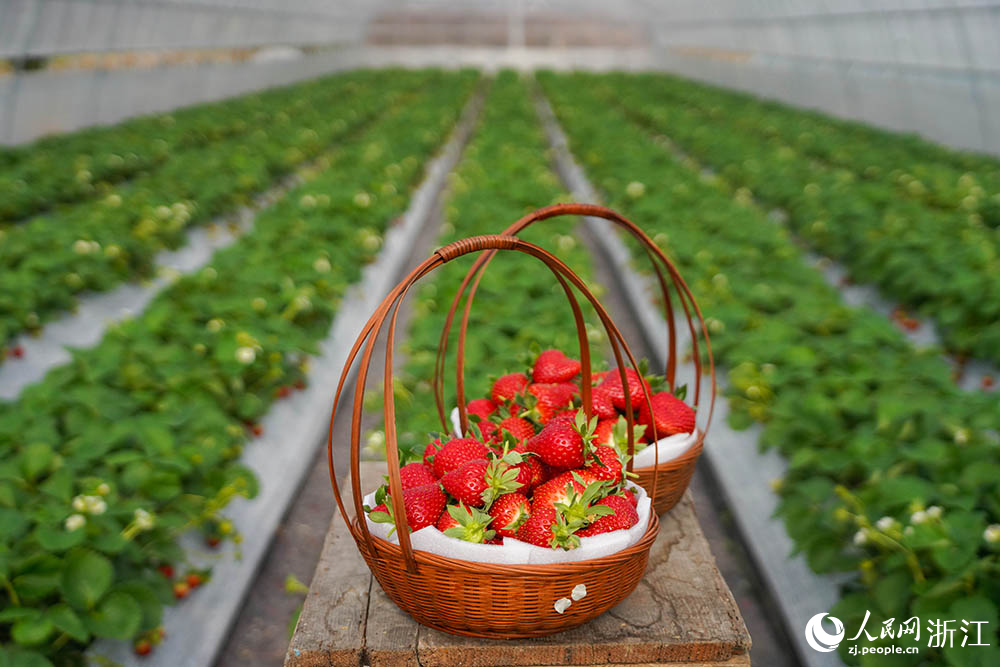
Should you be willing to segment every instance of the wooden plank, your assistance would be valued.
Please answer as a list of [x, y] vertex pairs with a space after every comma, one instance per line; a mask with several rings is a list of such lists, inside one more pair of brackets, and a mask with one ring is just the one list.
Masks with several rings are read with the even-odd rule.
[[526, 640], [489, 640], [460, 637], [423, 627], [419, 628], [418, 654], [421, 666], [428, 667], [462, 664], [471, 666], [653, 664], [700, 661], [718, 664], [735, 658], [748, 660], [750, 639], [735, 601], [717, 569], [709, 547], [698, 525], [690, 495], [686, 494], [677, 507], [662, 517], [660, 534], [651, 550], [647, 573], [634, 593], [622, 603], [605, 614], [578, 628], [551, 636]]

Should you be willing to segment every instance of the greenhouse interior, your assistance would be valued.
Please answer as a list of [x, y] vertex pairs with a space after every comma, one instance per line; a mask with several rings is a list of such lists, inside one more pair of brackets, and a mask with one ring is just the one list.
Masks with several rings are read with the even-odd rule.
[[220, 667], [601, 665], [995, 667], [1000, 663], [1000, 2], [996, 0], [628, 0], [611, 4], [585, 0], [0, 0], [0, 667]]

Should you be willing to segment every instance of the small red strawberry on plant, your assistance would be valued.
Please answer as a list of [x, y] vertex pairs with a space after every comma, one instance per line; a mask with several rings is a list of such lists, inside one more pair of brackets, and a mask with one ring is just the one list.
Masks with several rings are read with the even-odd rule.
[[20, 345], [14, 345], [11, 349], [12, 356], [16, 359], [21, 359], [24, 355], [24, 348]]
[[275, 393], [276, 398], [281, 399], [286, 398], [290, 396], [292, 392], [292, 388], [288, 385], [283, 385], [276, 388]]
[[638, 515], [635, 508], [627, 498], [621, 495], [610, 495], [598, 502], [596, 506], [609, 508], [611, 512], [599, 517], [588, 526], [577, 531], [576, 535], [580, 537], [587, 537], [630, 528], [638, 522]]
[[164, 564], [157, 567], [158, 571], [167, 579], [172, 579], [174, 575], [174, 570], [172, 566], [168, 564]]
[[522, 393], [529, 383], [527, 376], [522, 373], [513, 373], [501, 377], [495, 381], [492, 387], [490, 397], [493, 403], [497, 405], [505, 404], [515, 399], [521, 393]]
[[532, 372], [532, 382], [537, 383], [554, 383], [567, 382], [575, 378], [581, 369], [581, 362], [567, 357], [561, 350], [551, 349], [545, 351], [540, 354], [534, 364]]
[[439, 479], [449, 472], [456, 469], [467, 461], [478, 459], [486, 459], [489, 454], [489, 449], [485, 444], [473, 438], [458, 438], [445, 443], [434, 457], [433, 466], [434, 475]]
[[173, 583], [172, 590], [174, 595], [176, 599], [183, 599], [189, 594], [190, 590], [190, 586], [185, 582], [179, 582], [181, 581]]
[[489, 511], [489, 515], [493, 518], [493, 528], [500, 537], [515, 537], [518, 530], [523, 523], [527, 521], [530, 515], [530, 502], [526, 496], [517, 492], [513, 492], [502, 495], [494, 502]]
[[134, 647], [135, 653], [139, 656], [147, 656], [152, 652], [153, 646], [150, 640], [143, 638], [135, 642]]
[[488, 527], [493, 520], [492, 516], [475, 507], [468, 507], [460, 501], [459, 505], [449, 505], [441, 516], [436, 525], [438, 529], [447, 536], [475, 543], [484, 543], [494, 538], [497, 533]]
[[431, 468], [423, 463], [414, 462], [401, 467], [399, 473], [403, 490], [432, 483], [437, 481]]

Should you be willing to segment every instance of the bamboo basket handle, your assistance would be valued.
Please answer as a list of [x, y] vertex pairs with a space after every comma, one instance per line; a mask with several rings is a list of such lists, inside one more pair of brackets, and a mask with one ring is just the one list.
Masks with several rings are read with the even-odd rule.
[[[625, 377], [622, 349], [634, 369], [638, 372], [638, 364], [619, 331], [604, 308], [575, 273], [556, 257], [539, 247], [512, 236], [491, 235], [464, 239], [438, 249], [399, 283], [381, 303], [366, 324], [350, 352], [339, 381], [331, 414], [328, 442], [328, 465], [334, 494], [343, 519], [357, 540], [364, 540], [371, 552], [375, 554], [375, 543], [364, 519], [360, 483], [360, 436], [365, 384], [377, 339], [386, 319], [390, 319], [385, 345], [384, 404], [388, 478], [391, 497], [397, 499], [392, 509], [400, 546], [409, 571], [416, 569], [402, 497], [392, 385], [392, 354], [398, 310], [408, 291], [424, 276], [446, 263], [466, 254], [486, 251], [515, 250], [535, 257], [546, 265], [563, 287], [574, 311], [574, 317], [583, 354], [589, 355], [584, 320], [573, 292], [573, 287], [585, 296], [597, 313], [608, 335], [623, 381]], [[348, 516], [337, 478], [333, 457], [333, 427], [344, 386], [359, 352], [361, 356], [352, 407], [350, 473], [356, 520], [352, 523]], [[630, 453], [631, 447], [632, 415], [629, 409]], [[650, 395], [644, 389], [645, 400], [649, 406]], [[630, 399], [626, 393], [627, 408]]]
[[[656, 275], [663, 300], [668, 337], [665, 374], [671, 391], [675, 389], [676, 359], [676, 333], [670, 288], [664, 275], [663, 268], [668, 273], [685, 315], [692, 344], [692, 353], [695, 369], [693, 404], [696, 411], [700, 405], [702, 366], [699, 348], [698, 331], [704, 336], [711, 385], [708, 414], [702, 432], [707, 433], [713, 416], [716, 390], [715, 364], [708, 332], [701, 311], [690, 290], [673, 263], [637, 224], [607, 207], [592, 204], [564, 203], [539, 209], [523, 217], [508, 227], [501, 235], [515, 236], [535, 222], [561, 216], [578, 215], [603, 218], [627, 230], [644, 248]], [[456, 375], [457, 403], [462, 433], [468, 428], [463, 374], [466, 333], [473, 300], [483, 273], [495, 255], [495, 250], [480, 255], [463, 280], [447, 314], [438, 348], [432, 385], [437, 410], [443, 427], [449, 432], [445, 411], [442, 376], [446, 360], [448, 342], [456, 313], [463, 297], [468, 289], [459, 329], [456, 360]], [[583, 396], [584, 405], [590, 407], [589, 389], [584, 382], [588, 396]], [[695, 328], [692, 310], [697, 318], [700, 327]]]

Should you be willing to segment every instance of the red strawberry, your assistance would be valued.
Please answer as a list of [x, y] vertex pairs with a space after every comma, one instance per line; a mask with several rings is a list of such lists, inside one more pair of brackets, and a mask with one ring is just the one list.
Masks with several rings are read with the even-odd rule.
[[639, 423], [646, 426], [645, 435], [650, 438], [654, 437], [653, 428], [655, 424], [655, 437], [660, 438], [679, 433], [692, 433], [695, 428], [695, 412], [692, 408], [669, 392], [661, 392], [650, 396], [653, 411], [651, 416], [649, 410], [644, 401], [640, 404]]
[[606, 386], [593, 387], [592, 394], [592, 415], [598, 417], [599, 420], [617, 420], [618, 413], [613, 401], [612, 391]]
[[614, 429], [617, 419], [606, 419], [598, 422], [595, 431], [593, 443], [595, 446], [600, 445], [614, 445]]
[[305, 380], [303, 379], [299, 379], [294, 383], [294, 387], [298, 390], [303, 390], [307, 387]]
[[430, 442], [425, 448], [423, 455], [423, 461], [424, 465], [431, 466], [433, 465], [433, 459], [442, 446], [441, 439], [439, 438]]
[[636, 496], [631, 490], [626, 488], [622, 490], [622, 495], [630, 502], [633, 507], [637, 507], [638, 498]]
[[[619, 372], [617, 369], [607, 374], [600, 386], [604, 388], [609, 393], [614, 406], [621, 411], [625, 411], [625, 393]], [[649, 391], [649, 384], [633, 369], [629, 368], [625, 370], [631, 402], [633, 409], [645, 402], [643, 388]]]
[[500, 405], [514, 399], [520, 393], [525, 389], [529, 382], [527, 376], [522, 373], [513, 373], [501, 377], [494, 383], [491, 392], [491, 399], [494, 404]]
[[486, 476], [486, 470], [489, 463], [486, 459], [476, 459], [467, 461], [457, 468], [445, 474], [441, 479], [442, 486], [449, 494], [461, 502], [473, 507], [478, 507], [484, 505], [483, 492], [487, 489]]
[[526, 456], [521, 464], [517, 464], [518, 475], [515, 481], [521, 484], [520, 491], [523, 493], [528, 493], [539, 486], [546, 481], [546, 471], [545, 464], [540, 461], [536, 456]]
[[591, 377], [593, 385], [598, 385], [606, 378], [610, 371], [601, 371], [596, 373], [592, 373]]
[[[573, 492], [581, 493], [584, 489], [584, 485], [573, 477], [572, 472], [563, 472], [536, 488], [532, 496], [532, 512], [547, 507], [553, 507], [557, 504], [566, 502]], [[568, 488], [571, 483], [572, 488]]]
[[551, 349], [541, 353], [535, 362], [532, 373], [532, 380], [536, 383], [556, 383], [570, 381], [581, 371], [581, 362], [567, 357], [561, 350]]
[[263, 433], [263, 428], [261, 424], [254, 423], [251, 427], [251, 431], [255, 437], [260, 437]]
[[276, 388], [275, 393], [276, 398], [281, 399], [287, 398], [292, 392], [292, 388], [288, 385], [283, 385]]
[[21, 359], [24, 355], [24, 351], [22, 345], [15, 345], [11, 350], [13, 357], [17, 359]]
[[436, 523], [444, 509], [447, 498], [437, 482], [411, 488], [403, 491], [403, 498], [407, 521], [412, 532]]
[[991, 389], [995, 385], [995, 381], [993, 377], [989, 375], [984, 375], [981, 380], [981, 385], [983, 389]]
[[474, 399], [467, 404], [466, 411], [468, 415], [477, 415], [483, 420], [487, 420], [496, 409], [497, 406], [489, 399]]
[[499, 437], [497, 424], [491, 421], [480, 421], [477, 425], [484, 442], [499, 441]]
[[500, 421], [497, 427], [497, 433], [495, 437], [499, 438], [500, 434], [505, 430], [511, 433], [518, 444], [534, 436], [535, 432], [534, 426], [528, 420], [515, 416], [510, 416]]
[[174, 575], [174, 570], [172, 566], [168, 564], [165, 564], [158, 567], [159, 572], [167, 579], [172, 579]]
[[[446, 502], [446, 497], [438, 482], [410, 488], [403, 491], [403, 500], [406, 517], [411, 532], [436, 524], [445, 508]], [[368, 514], [369, 519], [377, 523], [387, 523], [394, 524], [392, 499], [384, 485], [376, 493], [376, 499], [379, 503]]]
[[527, 497], [521, 493], [511, 492], [500, 496], [490, 508], [489, 515], [493, 518], [492, 527], [500, 537], [515, 537], [518, 529], [530, 517], [530, 504]]
[[503, 545], [503, 537], [498, 535], [490, 539], [485, 541], [485, 544], [496, 545]]
[[484, 459], [488, 457], [489, 451], [485, 444], [473, 438], [458, 438], [447, 442], [434, 457], [433, 466], [434, 475], [439, 479], [449, 472], [456, 469], [467, 461], [475, 459]]
[[585, 441], [580, 432], [572, 425], [562, 420], [548, 424], [536, 435], [527, 441], [526, 445], [528, 450], [538, 455], [544, 463], [555, 468], [570, 469], [582, 467], [584, 463], [584, 455]]
[[615, 484], [620, 483], [623, 479], [624, 468], [616, 450], [612, 446], [601, 445], [593, 449], [593, 456], [599, 459], [588, 464], [584, 469], [594, 473], [597, 479], [607, 480]]
[[185, 582], [175, 582], [172, 587], [173, 593], [176, 599], [183, 599], [189, 594], [190, 590], [190, 586]]
[[147, 639], [141, 639], [134, 643], [134, 649], [136, 654], [140, 656], [145, 656], [151, 653], [153, 647], [151, 642]]
[[548, 507], [536, 510], [533, 505], [530, 516], [520, 527], [516, 533], [516, 539], [541, 547], [571, 549], [578, 545], [579, 541], [573, 534], [573, 529], [562, 520], [555, 509]]
[[432, 469], [423, 463], [414, 462], [401, 467], [399, 473], [403, 490], [436, 482]]
[[200, 574], [194, 573], [189, 573], [185, 580], [189, 587], [193, 589], [201, 585], [205, 581]]
[[573, 396], [578, 392], [577, 387], [570, 383], [559, 383], [557, 384], [533, 384], [528, 386], [527, 391], [536, 398], [533, 408], [535, 415], [540, 423], [544, 425], [561, 412], [572, 405]]
[[586, 537], [630, 528], [638, 522], [638, 514], [630, 501], [622, 495], [610, 495], [597, 503], [598, 506], [610, 507], [613, 512], [599, 517], [588, 526], [577, 531], [577, 536]]
[[484, 543], [494, 538], [496, 533], [493, 529], [487, 529], [493, 518], [480, 509], [467, 507], [462, 503], [458, 505], [451, 505], [443, 512], [436, 525], [437, 529], [451, 537], [474, 543]]

